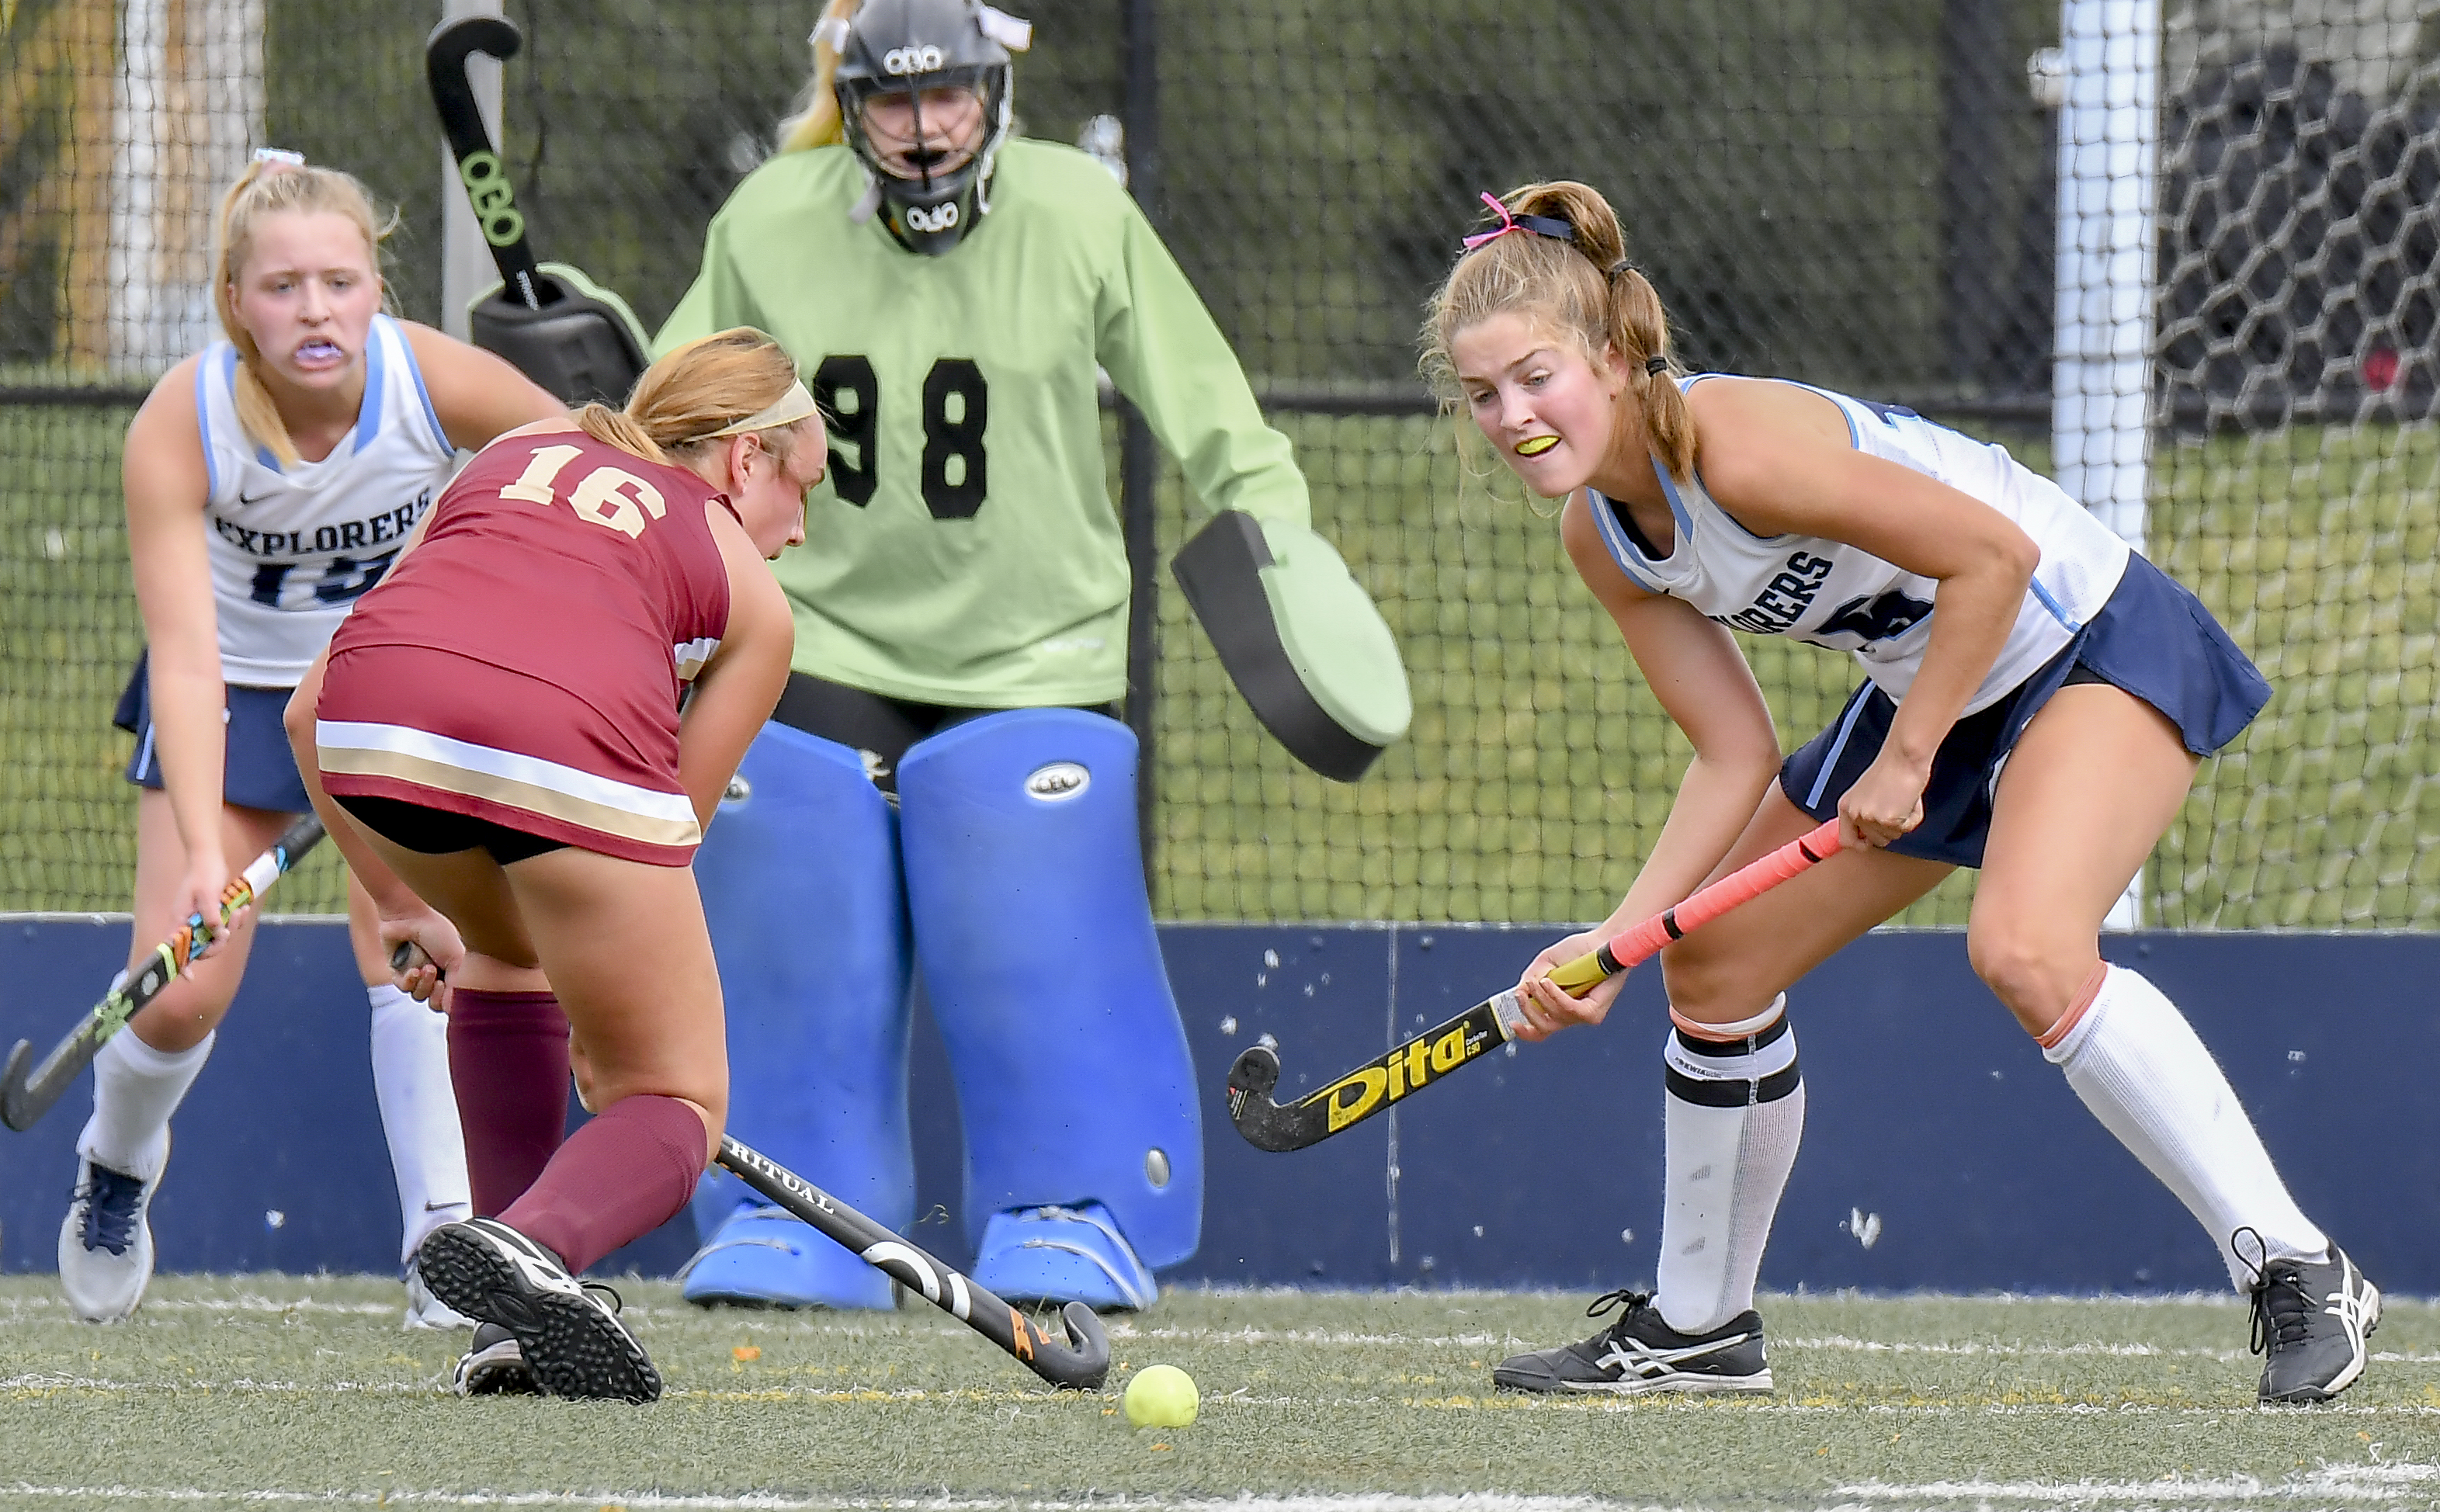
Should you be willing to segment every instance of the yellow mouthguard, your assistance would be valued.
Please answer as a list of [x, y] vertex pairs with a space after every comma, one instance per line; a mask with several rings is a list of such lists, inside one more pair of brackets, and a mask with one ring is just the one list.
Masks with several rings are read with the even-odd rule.
[[1558, 444], [1559, 438], [1554, 436], [1543, 436], [1531, 438], [1518, 444], [1515, 449], [1518, 455], [1529, 456], [1539, 455]]

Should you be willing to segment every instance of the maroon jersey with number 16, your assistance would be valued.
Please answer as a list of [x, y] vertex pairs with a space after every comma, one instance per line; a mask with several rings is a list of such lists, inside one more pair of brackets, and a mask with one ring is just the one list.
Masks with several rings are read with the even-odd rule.
[[440, 496], [421, 541], [385, 579], [364, 595], [334, 636], [316, 715], [322, 781], [333, 796], [373, 795], [476, 817], [573, 845], [651, 863], [686, 865], [701, 835], [678, 772], [678, 691], [716, 650], [729, 612], [727, 568], [705, 514], [707, 500], [728, 501], [694, 475], [568, 430], [509, 436], [483, 450]]

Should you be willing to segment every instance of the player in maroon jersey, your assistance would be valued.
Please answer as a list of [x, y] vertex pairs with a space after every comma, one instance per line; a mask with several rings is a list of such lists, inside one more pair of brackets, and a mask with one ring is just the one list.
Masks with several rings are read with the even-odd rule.
[[[722, 999], [690, 861], [722, 792], [784, 685], [793, 645], [792, 615], [764, 561], [803, 538], [802, 494], [822, 477], [827, 443], [816, 407], [785, 352], [761, 332], [735, 329], [677, 348], [645, 372], [623, 412], [591, 404], [572, 419], [524, 426], [487, 447], [444, 492], [389, 576], [364, 596], [290, 705], [288, 725], [318, 809], [375, 898], [386, 945], [411, 941], [428, 955], [400, 984], [422, 997], [449, 981], [452, 1058], [478, 1216], [428, 1236], [418, 1257], [435, 1295], [508, 1335], [533, 1381], [553, 1395], [653, 1400], [660, 1377], [611, 1307], [584, 1290], [574, 1274], [681, 1210], [720, 1140], [727, 1091]], [[560, 1143], [569, 1063], [593, 1121]]]

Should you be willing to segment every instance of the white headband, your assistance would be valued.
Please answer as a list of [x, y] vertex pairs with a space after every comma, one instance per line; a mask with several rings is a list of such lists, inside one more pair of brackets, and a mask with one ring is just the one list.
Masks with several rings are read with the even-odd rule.
[[818, 407], [801, 380], [793, 382], [780, 398], [762, 411], [694, 438], [700, 440], [728, 436], [791, 425], [817, 413]]

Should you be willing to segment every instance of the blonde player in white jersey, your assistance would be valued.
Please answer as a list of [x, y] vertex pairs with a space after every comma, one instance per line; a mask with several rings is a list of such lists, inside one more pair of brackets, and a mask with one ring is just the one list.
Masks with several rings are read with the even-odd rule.
[[[1674, 1024], [1665, 1048], [1665, 1202], [1657, 1292], [1612, 1291], [1588, 1313], [1624, 1312], [1590, 1340], [1504, 1360], [1496, 1384], [1543, 1393], [1769, 1390], [1771, 1384], [1753, 1291], [1764, 1244], [1799, 1143], [1804, 1097], [1785, 991], [1831, 953], [1928, 893], [1957, 865], [1982, 868], [1965, 943], [1972, 965], [2093, 1113], [2193, 1212], [2254, 1309], [2263, 1401], [2326, 1400], [2359, 1376], [2380, 1297], [2291, 1199], [2218, 1067], [2174, 1005], [2136, 971], [2100, 960], [2099, 927], [2184, 800], [2200, 758], [2232, 740], [2268, 700], [2269, 686], [2198, 601], [2008, 454], [1899, 411], [1782, 381], [1677, 374], [1660, 295], [1626, 258], [1620, 221], [1597, 191], [1568, 182], [1532, 186], [1492, 202], [1498, 222], [1467, 242], [1430, 309], [1425, 366], [1529, 489], [1563, 504], [1563, 544], [1695, 755], [1655, 846], [1611, 918], [1542, 952], [1519, 980], [1529, 1040], [1604, 1019], [1620, 987], [1616, 978], [1575, 1001], [1547, 980], [1551, 969], [1836, 815], [1844, 848], [1823, 863], [1665, 950], [1661, 962]], [[1731, 631], [1786, 636], [1854, 655], [1869, 679], [1827, 729], [1783, 762], [1771, 715]]]
[[[134, 950], [140, 952], [192, 916], [214, 916], [225, 881], [310, 806], [280, 722], [289, 693], [453, 472], [455, 453], [565, 407], [502, 361], [427, 329], [383, 315], [377, 225], [367, 193], [351, 176], [266, 150], [223, 199], [213, 264], [215, 303], [227, 339], [174, 366], [156, 384], [129, 429], [123, 465], [131, 555], [148, 649], [120, 703], [118, 721], [138, 737], [127, 775], [140, 786]], [[58, 1245], [63, 1285], [76, 1316], [99, 1323], [126, 1318], [140, 1301], [154, 1262], [148, 1211], [169, 1155], [169, 1120], [201, 1068], [245, 966], [254, 933], [246, 916], [96, 1057], [96, 1107], [79, 1141], [80, 1169]], [[367, 896], [350, 880], [350, 934], [371, 1005], [373, 1078], [401, 1195], [405, 1256], [433, 1226], [471, 1216], [465, 1157], [445, 1058], [445, 1020], [395, 990]], [[409, 1271], [409, 1325], [463, 1323], [433, 1301]]]

